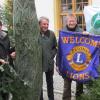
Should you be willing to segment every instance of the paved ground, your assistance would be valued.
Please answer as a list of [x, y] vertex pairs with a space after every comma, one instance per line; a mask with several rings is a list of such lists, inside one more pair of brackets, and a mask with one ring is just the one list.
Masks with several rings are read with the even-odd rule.
[[[63, 86], [63, 80], [61, 76], [56, 72], [56, 69], [54, 72], [54, 92], [55, 100], [62, 100]], [[44, 95], [44, 100], [48, 100], [47, 93], [46, 83], [45, 79], [45, 75], [43, 75], [43, 89], [44, 93], [43, 91]], [[76, 84], [73, 80], [72, 85], [72, 100], [75, 100], [75, 92], [76, 88]]]

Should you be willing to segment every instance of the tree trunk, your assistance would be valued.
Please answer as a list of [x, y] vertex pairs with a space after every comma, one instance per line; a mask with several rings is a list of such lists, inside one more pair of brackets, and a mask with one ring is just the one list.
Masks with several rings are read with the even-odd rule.
[[15, 86], [16, 92], [13, 92], [13, 100], [39, 100], [40, 95], [42, 86], [42, 55], [41, 46], [40, 46], [38, 41], [39, 35], [39, 28], [38, 23], [35, 6], [34, 0], [14, 0], [13, 4], [13, 8], [14, 26], [15, 39], [16, 51], [16, 58], [15, 67], [16, 71], [19, 76], [19, 80], [20, 78], [23, 82], [24, 80], [24, 84], [17, 80], [16, 81], [17, 85], [18, 84], [16, 88]]

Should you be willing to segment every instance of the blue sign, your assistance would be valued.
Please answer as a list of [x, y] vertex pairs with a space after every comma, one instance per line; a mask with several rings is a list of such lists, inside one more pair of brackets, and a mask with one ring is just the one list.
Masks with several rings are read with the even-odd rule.
[[59, 67], [58, 65], [61, 75], [66, 78], [66, 77], [71, 79], [74, 80], [81, 82], [85, 82], [90, 80], [94, 78], [98, 78], [99, 76], [98, 71], [98, 67], [100, 63], [100, 47], [99, 49], [100, 43], [100, 36], [89, 35], [83, 34], [80, 32], [68, 32], [60, 31], [59, 38], [58, 49], [59, 47]]

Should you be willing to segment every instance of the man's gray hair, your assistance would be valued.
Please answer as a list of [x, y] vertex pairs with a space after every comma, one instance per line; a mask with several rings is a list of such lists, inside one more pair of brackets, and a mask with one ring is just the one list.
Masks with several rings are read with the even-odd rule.
[[68, 18], [72, 17], [76, 19], [77, 22], [77, 18], [75, 14], [74, 14], [71, 13], [67, 15], [66, 22]]
[[39, 19], [39, 24], [40, 24], [42, 20], [47, 20], [49, 23], [49, 19], [47, 17], [43, 16], [42, 15]]

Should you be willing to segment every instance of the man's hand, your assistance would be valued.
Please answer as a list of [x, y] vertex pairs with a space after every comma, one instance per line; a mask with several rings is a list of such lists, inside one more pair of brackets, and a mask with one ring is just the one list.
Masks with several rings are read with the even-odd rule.
[[6, 60], [0, 59], [0, 63], [3, 64], [8, 64], [8, 62], [4, 61]]
[[84, 31], [82, 33], [87, 35], [91, 34], [89, 32], [85, 31]]

